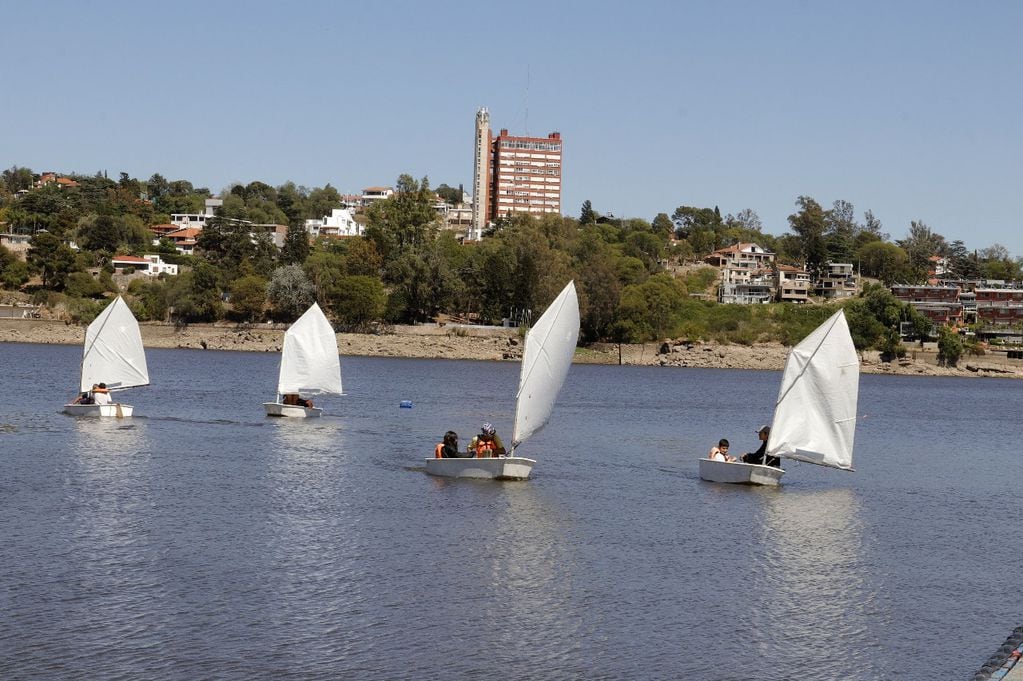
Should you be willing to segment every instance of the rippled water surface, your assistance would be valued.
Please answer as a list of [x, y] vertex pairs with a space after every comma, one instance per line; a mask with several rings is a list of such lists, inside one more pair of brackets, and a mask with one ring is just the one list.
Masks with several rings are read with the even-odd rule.
[[0, 344], [4, 383], [0, 410], [0, 678], [109, 679], [967, 679], [1020, 622], [1020, 428], [1023, 382], [863, 376], [854, 474], [790, 463], [781, 489], [757, 489], [700, 482], [696, 459], [722, 436], [739, 452], [756, 447], [755, 427], [769, 421], [780, 373], [574, 366], [549, 426], [519, 451], [538, 460], [532, 481], [516, 483], [453, 481], [427, 477], [421, 463], [447, 428], [466, 439], [487, 419], [509, 440], [517, 364], [342, 357], [346, 396], [318, 400], [328, 414], [318, 421], [269, 420], [259, 405], [273, 396], [278, 357], [270, 354], [149, 350], [152, 386], [118, 394], [136, 406], [136, 418], [106, 421], [75, 419], [58, 413], [76, 385], [80, 348]]

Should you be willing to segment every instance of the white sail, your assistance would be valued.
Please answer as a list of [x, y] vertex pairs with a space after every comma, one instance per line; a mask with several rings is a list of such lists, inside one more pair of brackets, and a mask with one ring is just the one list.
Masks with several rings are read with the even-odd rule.
[[120, 296], [110, 303], [103, 311], [87, 328], [83, 355], [80, 391], [89, 391], [94, 384], [105, 383], [110, 391], [150, 384], [144, 349], [138, 324], [130, 309]]
[[766, 454], [843, 469], [851, 469], [858, 394], [859, 362], [844, 313], [840, 310], [793, 348], [786, 361]]
[[318, 305], [314, 303], [286, 332], [283, 346], [278, 387], [278, 394], [296, 393], [303, 394], [342, 394], [339, 354], [334, 330]]
[[573, 282], [569, 282], [526, 335], [521, 367], [512, 442], [513, 448], [541, 429], [549, 419], [555, 400], [569, 370], [577, 343], [580, 321], [577, 296]]

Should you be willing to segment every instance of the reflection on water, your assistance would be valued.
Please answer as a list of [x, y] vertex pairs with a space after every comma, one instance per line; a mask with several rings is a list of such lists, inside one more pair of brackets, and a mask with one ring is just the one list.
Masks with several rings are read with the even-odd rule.
[[805, 492], [787, 487], [762, 496], [762, 512], [757, 519], [757, 533], [764, 550], [751, 575], [753, 586], [752, 618], [762, 654], [774, 658], [770, 666], [795, 672], [802, 667], [807, 675], [817, 674], [830, 678], [877, 679], [886, 675], [875, 666], [877, 641], [872, 639], [864, 624], [877, 606], [877, 595], [864, 579], [869, 562], [865, 552], [860, 503], [854, 491], [847, 489]]
[[[147, 420], [143, 418], [108, 419], [104, 418], [69, 417], [74, 424], [75, 436], [75, 451], [80, 454], [107, 456], [133, 457], [143, 454], [146, 447]], [[83, 465], [90, 466], [90, 461], [82, 459]]]
[[278, 360], [268, 353], [152, 352], [153, 388], [140, 392], [134, 419], [75, 419], [57, 414], [81, 348], [6, 345], [0, 351], [13, 380], [0, 397], [0, 651], [0, 678], [19, 678], [438, 679], [873, 679], [964, 678], [1018, 622], [1018, 603], [1010, 590], [1021, 534], [1007, 510], [1019, 506], [1018, 452], [1011, 435], [1023, 403], [1019, 382], [864, 377], [860, 398], [875, 415], [858, 426], [856, 475], [805, 466], [791, 472], [780, 490], [701, 483], [696, 460], [722, 435], [753, 445], [752, 429], [776, 396], [777, 373], [573, 366], [550, 426], [530, 442], [542, 463], [529, 483], [456, 481], [424, 475], [421, 465], [444, 430], [510, 412], [510, 397], [494, 390], [516, 378], [514, 363], [351, 359], [350, 399], [339, 416], [308, 420], [266, 419], [256, 400]]

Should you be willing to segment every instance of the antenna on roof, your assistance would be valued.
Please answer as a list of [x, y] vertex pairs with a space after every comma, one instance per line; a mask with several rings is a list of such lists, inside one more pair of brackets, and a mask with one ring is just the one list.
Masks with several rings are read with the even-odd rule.
[[529, 137], [528, 120], [528, 98], [529, 92], [530, 70], [529, 64], [527, 62], [527, 74], [525, 92], [525, 115], [524, 128], [525, 136]]

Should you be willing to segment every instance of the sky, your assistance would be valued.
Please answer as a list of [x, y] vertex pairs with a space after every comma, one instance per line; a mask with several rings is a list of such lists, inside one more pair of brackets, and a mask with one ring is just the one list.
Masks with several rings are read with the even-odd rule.
[[784, 234], [800, 196], [810, 196], [827, 209], [838, 199], [854, 204], [858, 220], [870, 209], [893, 239], [904, 238], [914, 220], [974, 250], [998, 244], [1023, 257], [1023, 224], [1018, 207], [1023, 157], [1023, 2], [724, 0], [713, 2], [523, 0], [513, 3], [395, 0], [386, 3], [337, 1], [243, 2], [177, 0], [172, 3], [52, 1], [7, 3], [0, 21], [4, 58], [0, 73], [0, 166], [47, 171], [185, 179], [218, 192], [240, 182], [333, 186], [344, 194], [393, 183], [403, 172], [439, 185], [471, 187], [475, 113], [487, 106], [493, 130], [541, 137], [558, 130], [564, 142], [562, 212], [577, 217], [586, 199], [600, 213], [651, 220], [680, 206], [718, 207], [723, 215], [752, 208], [769, 234]]

